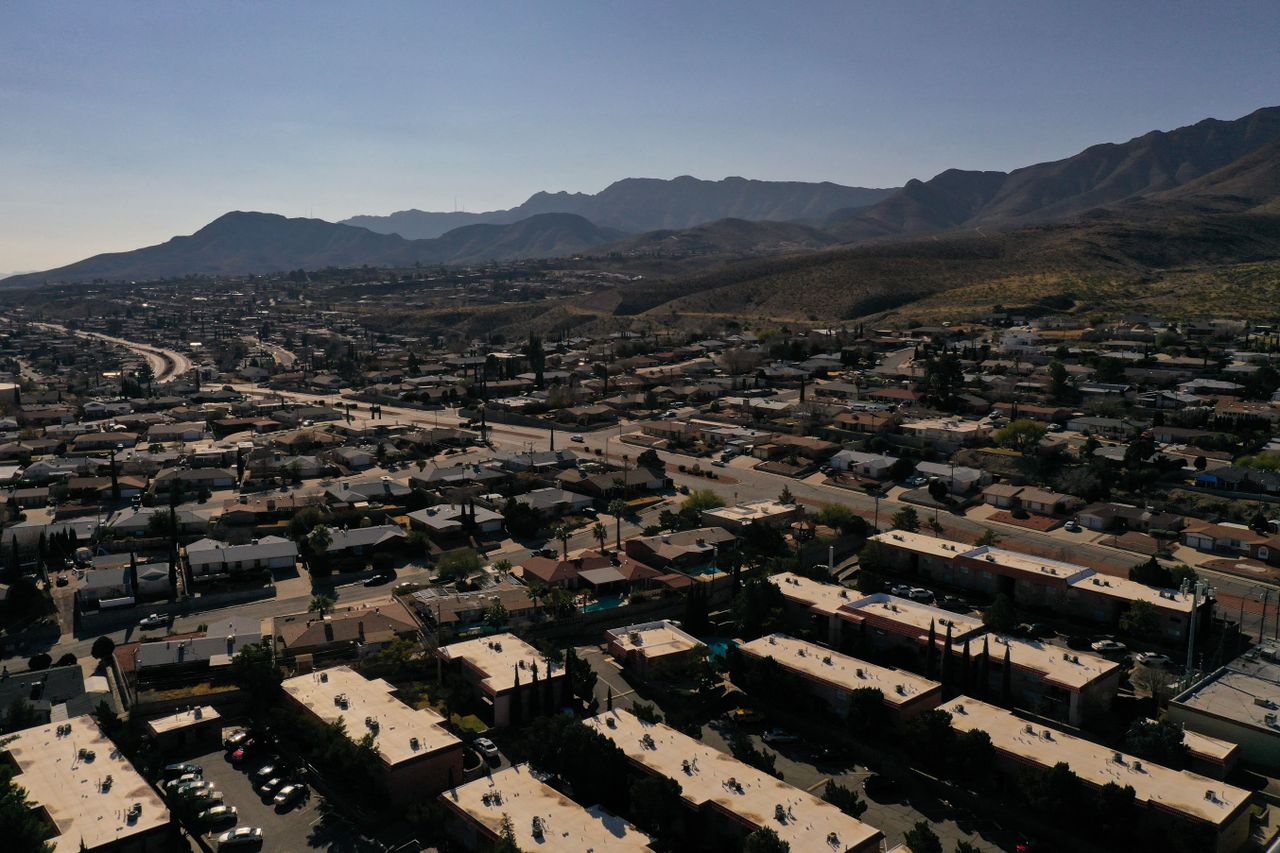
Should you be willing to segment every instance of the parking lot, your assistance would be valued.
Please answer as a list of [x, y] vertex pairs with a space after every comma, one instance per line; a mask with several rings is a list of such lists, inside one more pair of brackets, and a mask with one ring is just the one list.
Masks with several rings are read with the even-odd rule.
[[[359, 853], [382, 850], [381, 846], [363, 837], [359, 830], [310, 785], [305, 798], [286, 809], [277, 809], [271, 799], [258, 795], [250, 774], [264, 765], [270, 756], [265, 753], [247, 760], [242, 767], [232, 764], [223, 750], [187, 759], [203, 768], [205, 779], [215, 783], [214, 788], [223, 793], [225, 804], [238, 809], [237, 822], [219, 826], [205, 836], [217, 850], [216, 836], [221, 832], [232, 827], [261, 827], [264, 831], [262, 845], [236, 848], [266, 853], [294, 853], [305, 850], [326, 851], [333, 853]], [[301, 774], [295, 772], [287, 776], [288, 781], [306, 781]]]

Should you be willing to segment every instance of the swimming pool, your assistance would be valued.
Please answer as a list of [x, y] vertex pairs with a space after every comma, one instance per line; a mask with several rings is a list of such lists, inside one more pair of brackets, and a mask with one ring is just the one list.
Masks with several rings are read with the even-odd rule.
[[585, 613], [595, 612], [618, 607], [625, 603], [625, 596], [621, 595], [613, 595], [600, 598], [592, 602], [581, 607], [581, 611]]
[[704, 641], [709, 651], [709, 658], [722, 661], [725, 657], [729, 648], [738, 646], [731, 638], [722, 637], [704, 639]]

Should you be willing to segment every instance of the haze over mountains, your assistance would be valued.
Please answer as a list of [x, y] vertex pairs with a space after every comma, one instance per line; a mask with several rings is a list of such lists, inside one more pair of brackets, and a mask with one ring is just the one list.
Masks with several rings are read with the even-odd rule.
[[683, 177], [672, 180], [624, 179], [595, 194], [537, 193], [519, 207], [482, 214], [403, 212], [386, 217], [355, 217], [342, 223], [241, 212], [228, 213], [193, 234], [135, 251], [104, 254], [54, 270], [4, 278], [5, 288], [94, 280], [135, 280], [192, 275], [229, 275], [327, 267], [467, 264], [590, 254], [697, 256], [724, 259], [818, 251], [844, 244], [878, 243], [930, 235], [989, 235], [1033, 224], [1085, 220], [1280, 212], [1280, 107], [1267, 107], [1235, 121], [1207, 120], [1169, 132], [1154, 131], [1123, 143], [1095, 145], [1071, 157], [1005, 172], [948, 170], [927, 181], [914, 180], [898, 190], [846, 187], [830, 183], [769, 182], [730, 178], [716, 182]]
[[597, 224], [634, 234], [662, 229], [678, 230], [725, 218], [778, 221], [818, 220], [840, 211], [864, 208], [890, 196], [895, 190], [840, 186], [834, 183], [772, 182], [730, 177], [716, 182], [683, 175], [671, 180], [629, 178], [618, 181], [596, 194], [538, 192], [516, 208], [480, 213], [435, 213], [418, 210], [401, 211], [387, 216], [356, 216], [342, 222], [381, 233], [395, 233], [410, 239], [433, 238], [461, 225], [480, 223], [508, 224], [541, 213], [570, 213], [579, 215]]

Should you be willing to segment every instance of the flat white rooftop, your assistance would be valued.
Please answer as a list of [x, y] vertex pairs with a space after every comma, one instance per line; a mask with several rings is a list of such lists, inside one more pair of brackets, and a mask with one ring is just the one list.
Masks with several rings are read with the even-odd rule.
[[1078, 777], [1099, 786], [1112, 782], [1122, 786], [1133, 786], [1138, 802], [1148, 802], [1220, 826], [1232, 818], [1251, 796], [1249, 792], [1188, 771], [1178, 771], [1122, 754], [1103, 746], [1036, 723], [1030, 723], [1005, 710], [962, 695], [944, 705], [943, 709], [952, 714], [952, 726], [959, 731], [978, 729], [987, 732], [997, 750], [1046, 769], [1064, 761]]
[[627, 653], [635, 652], [646, 659], [656, 659], [668, 655], [685, 653], [706, 645], [667, 620], [652, 622], [612, 629], [607, 632], [612, 642], [616, 642]]
[[[46, 810], [59, 834], [50, 841], [56, 853], [75, 853], [82, 849], [93, 850], [115, 844], [125, 845], [129, 837], [158, 830], [169, 823], [169, 810], [126, 758], [119, 754], [92, 717], [87, 715], [26, 729], [9, 736], [0, 752], [8, 752], [19, 770], [15, 782], [27, 790], [29, 802]], [[127, 815], [136, 803], [142, 807], [136, 819]], [[102, 784], [109, 775], [112, 781], [108, 787]]]
[[818, 645], [781, 634], [773, 634], [741, 645], [738, 650], [761, 658], [770, 657], [786, 668], [818, 681], [851, 691], [862, 688], [875, 688], [882, 692], [885, 702], [897, 706], [907, 704], [931, 692], [938, 691], [940, 699], [941, 684], [906, 671], [878, 666], [853, 657], [835, 652]]
[[844, 606], [841, 615], [854, 621], [864, 618], [880, 626], [887, 624], [895, 627], [895, 632], [907, 636], [927, 637], [930, 626], [934, 627], [937, 640], [944, 640], [949, 627], [954, 640], [962, 642], [964, 638], [976, 636], [985, 630], [981, 619], [955, 613], [909, 599], [882, 593], [875, 594], [862, 596]]
[[376, 748], [383, 759], [391, 768], [426, 754], [462, 744], [460, 740], [442, 727], [445, 718], [428, 709], [414, 709], [393, 696], [393, 687], [382, 679], [370, 680], [343, 666], [285, 679], [282, 686], [286, 693], [323, 721], [332, 722], [342, 719], [350, 739], [357, 740], [370, 731], [376, 732]]
[[[518, 765], [495, 772], [490, 778], [481, 778], [441, 794], [441, 799], [495, 837], [500, 836], [504, 815], [510, 819], [517, 846], [522, 850], [531, 851], [539, 849], [604, 853], [608, 851], [650, 851], [650, 838], [625, 820], [597, 808], [586, 809], [531, 776], [526, 765]], [[535, 816], [540, 821], [542, 832], [539, 838], [532, 829]]]
[[157, 735], [182, 729], [202, 724], [220, 720], [220, 713], [211, 706], [202, 706], [151, 720], [147, 724], [153, 735]]
[[[1071, 651], [1035, 640], [1030, 640], [990, 633], [989, 653], [993, 662], [1003, 662], [1006, 646], [1013, 666], [1038, 672], [1045, 681], [1059, 685], [1074, 692], [1081, 690], [1091, 684], [1120, 670], [1120, 664], [1102, 657], [1085, 652]], [[983, 640], [978, 639], [979, 651]]]
[[[741, 762], [727, 754], [661, 724], [644, 723], [629, 712], [615, 709], [583, 722], [616, 743], [631, 760], [657, 774], [677, 780], [681, 786], [683, 799], [699, 809], [710, 803], [752, 827], [770, 827], [796, 851], [819, 849], [852, 850], [877, 849], [882, 832], [849, 816], [819, 798]], [[829, 838], [834, 838], [836, 843], [827, 847]], [[780, 807], [784, 819], [777, 819]]]
[[785, 598], [796, 603], [809, 607], [816, 612], [828, 615], [833, 614], [860, 594], [852, 592], [838, 585], [819, 582], [788, 572], [772, 575], [769, 579], [778, 586]]
[[532, 682], [532, 667], [536, 662], [539, 672], [539, 679], [545, 679], [550, 674], [558, 676], [563, 674], [563, 667], [555, 666], [531, 645], [509, 633], [505, 633], [452, 644], [439, 648], [437, 652], [448, 661], [461, 660], [481, 675], [481, 684], [492, 696], [514, 688], [517, 670], [520, 674], [520, 683], [526, 685]]
[[893, 530], [873, 536], [869, 539], [898, 548], [950, 560], [956, 556], [973, 550], [973, 546], [967, 544], [915, 532], [900, 530]]

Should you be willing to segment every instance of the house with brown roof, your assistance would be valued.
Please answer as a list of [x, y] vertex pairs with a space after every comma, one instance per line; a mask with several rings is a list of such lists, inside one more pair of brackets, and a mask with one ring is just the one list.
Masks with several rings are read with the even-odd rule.
[[288, 655], [327, 653], [363, 653], [375, 651], [398, 637], [412, 637], [418, 633], [418, 625], [406, 607], [395, 598], [387, 600], [339, 609], [321, 616], [314, 613], [302, 613], [274, 618], [272, 630], [280, 649]]

